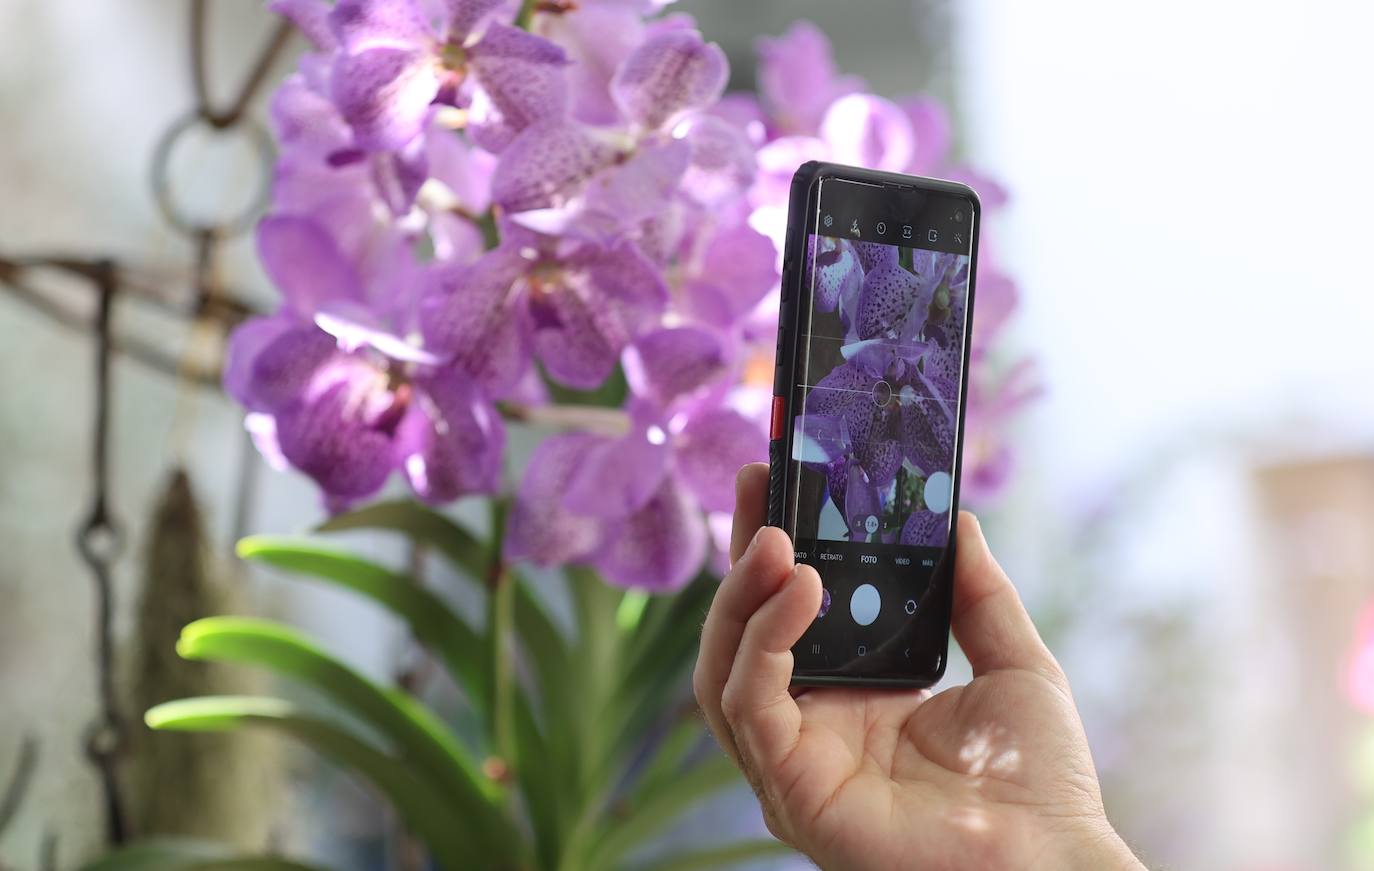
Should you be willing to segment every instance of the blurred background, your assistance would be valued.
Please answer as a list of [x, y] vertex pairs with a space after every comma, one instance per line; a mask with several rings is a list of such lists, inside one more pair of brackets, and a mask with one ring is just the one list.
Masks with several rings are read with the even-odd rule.
[[[1007, 497], [985, 518], [993, 544], [1069, 673], [1086, 721], [1113, 821], [1151, 867], [1263, 870], [1374, 868], [1374, 732], [1361, 615], [1374, 596], [1374, 291], [1365, 262], [1374, 189], [1374, 126], [1367, 108], [1374, 6], [1329, 0], [1295, 3], [1161, 1], [1144, 6], [1086, 1], [864, 2], [681, 0], [732, 61], [732, 89], [753, 85], [753, 41], [807, 17], [830, 35], [839, 69], [864, 77], [877, 94], [930, 92], [952, 105], [962, 155], [1004, 183], [1012, 199], [995, 226], [1001, 255], [1023, 294], [1010, 345], [1034, 357], [1045, 393], [1016, 424], [1017, 473]], [[0, 789], [37, 737], [30, 787], [0, 842], [0, 867], [36, 868], [55, 843], [58, 867], [70, 867], [101, 841], [98, 784], [80, 750], [96, 710], [93, 582], [73, 543], [94, 497], [95, 342], [7, 292], [0, 292], [0, 444]], [[161, 135], [192, 103], [184, 3], [159, 0], [103, 4], [12, 0], [0, 6], [0, 258], [60, 254], [128, 260], [175, 298], [189, 298], [197, 246], [165, 221], [149, 188], [150, 159]], [[233, 539], [242, 532], [299, 530], [324, 515], [307, 481], [261, 468], [243, 433], [239, 408], [195, 382], [196, 354], [210, 354], [185, 321], [143, 304], [118, 309], [120, 330], [165, 351], [170, 372], [119, 356], [112, 371], [110, 502], [124, 545], [113, 565], [117, 650], [134, 644], [139, 581], [159, 554], [147, 545], [174, 466], [186, 467], [202, 513], [211, 571], [224, 572], [238, 605], [290, 618], [371, 675], [393, 675], [406, 652], [398, 627], [342, 593], [283, 586], [231, 565]], [[347, 864], [382, 826], [360, 788], [286, 750], [284, 788], [264, 837]], [[250, 207], [257, 182], [251, 140], [206, 141], [169, 160], [187, 210]], [[257, 3], [212, 3], [211, 89], [231, 90], [275, 22]], [[266, 306], [272, 294], [245, 237], [224, 243], [217, 279]], [[70, 277], [46, 276], [42, 293], [62, 311], [89, 318], [94, 295]], [[702, 810], [691, 826], [737, 825], [747, 794]]]

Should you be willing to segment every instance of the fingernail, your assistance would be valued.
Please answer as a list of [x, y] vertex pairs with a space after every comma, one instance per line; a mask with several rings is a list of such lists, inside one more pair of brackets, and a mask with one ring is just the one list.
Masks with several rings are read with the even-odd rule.
[[767, 527], [761, 527], [754, 535], [741, 558], [741, 560], [749, 557], [756, 549], [761, 536], [766, 528]]

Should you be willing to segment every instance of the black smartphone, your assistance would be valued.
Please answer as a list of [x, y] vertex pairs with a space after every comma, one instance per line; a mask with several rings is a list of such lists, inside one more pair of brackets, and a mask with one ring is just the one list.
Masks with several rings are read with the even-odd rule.
[[791, 187], [771, 425], [768, 521], [791, 535], [798, 561], [816, 567], [825, 588], [820, 613], [793, 650], [795, 685], [850, 684], [926, 687], [942, 677], [948, 653], [963, 427], [980, 205], [973, 189], [957, 183], [812, 161], [798, 169]]

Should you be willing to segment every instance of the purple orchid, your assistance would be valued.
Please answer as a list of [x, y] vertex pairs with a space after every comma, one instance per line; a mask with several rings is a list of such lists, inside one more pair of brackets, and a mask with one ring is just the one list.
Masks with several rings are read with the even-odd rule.
[[551, 437], [537, 448], [518, 491], [506, 542], [506, 556], [549, 565], [572, 562], [594, 565], [612, 583], [666, 593], [681, 587], [700, 569], [709, 535], [703, 511], [722, 513], [732, 510], [734, 478], [741, 465], [766, 457], [766, 437], [762, 427], [727, 404], [695, 412], [668, 413], [669, 409], [643, 399], [631, 402], [631, 431], [614, 439], [577, 432]]
[[456, 264], [434, 270], [421, 317], [426, 346], [455, 359], [458, 365], [500, 397], [519, 380], [532, 353], [553, 379], [571, 387], [594, 389], [611, 373], [624, 346], [655, 324], [668, 302], [668, 292], [660, 271], [628, 240], [604, 246], [591, 243], [563, 242], [508, 226], [505, 241], [471, 266]]
[[[666, 591], [684, 584], [704, 563], [721, 567], [738, 465], [765, 456], [787, 186], [798, 163], [818, 157], [973, 180], [974, 173], [950, 161], [950, 123], [939, 103], [919, 98], [891, 101], [865, 93], [861, 80], [837, 74], [824, 34], [805, 23], [760, 44], [759, 96], [722, 94], [729, 72], [724, 53], [684, 14], [659, 15], [666, 0], [585, 0], [537, 4], [517, 21], [507, 0], [271, 0], [312, 45], [273, 97], [271, 116], [280, 146], [271, 213], [258, 230], [259, 257], [283, 296], [277, 313], [247, 322], [231, 340], [225, 386], [250, 411], [248, 426], [267, 457], [313, 477], [333, 509], [369, 497], [397, 471], [429, 503], [498, 489], [504, 444], [503, 413], [531, 420], [556, 386], [591, 391], [622, 371], [630, 393], [623, 409], [549, 406], [550, 420], [567, 429], [539, 443], [516, 491], [505, 547], [510, 558], [593, 564], [614, 584]], [[899, 495], [917, 507], [905, 527], [882, 529], [883, 539], [922, 542], [941, 530], [938, 470], [951, 462], [949, 403], [955, 391], [967, 269], [921, 254], [899, 264], [894, 250], [823, 238], [807, 254], [819, 313], [838, 319], [844, 358], [806, 406], [807, 464], [825, 470], [833, 499], [855, 535]], [[994, 433], [1031, 391], [1023, 368], [998, 381], [976, 373], [970, 387], [964, 492], [974, 498], [995, 492], [1010, 466], [1010, 453]], [[998, 270], [984, 236], [974, 359], [981, 362], [1016, 301], [1014, 285]], [[985, 205], [996, 207], [1001, 190], [978, 178]]]
[[432, 103], [467, 107], [471, 114], [470, 129], [480, 145], [497, 152], [523, 129], [541, 120], [562, 116], [568, 108], [564, 69], [569, 59], [560, 47], [546, 39], [493, 19], [504, 5], [500, 0], [443, 0], [437, 20], [430, 20], [418, 0], [339, 0], [328, 19], [340, 49], [332, 70], [332, 96], [362, 149], [400, 150], [421, 132]]
[[275, 216], [264, 220], [258, 230], [259, 253], [266, 269], [283, 294], [285, 306], [274, 316], [251, 319], [234, 334], [225, 369], [225, 389], [254, 414], [250, 426], [261, 448], [314, 478], [331, 506], [340, 507], [378, 492], [394, 470], [402, 470], [417, 495], [430, 502], [447, 502], [467, 493], [492, 492], [497, 485], [505, 430], [495, 410], [477, 385], [414, 343], [411, 334], [385, 329], [378, 319], [346, 316], [366, 312], [363, 284], [332, 238], [318, 223], [300, 216]]

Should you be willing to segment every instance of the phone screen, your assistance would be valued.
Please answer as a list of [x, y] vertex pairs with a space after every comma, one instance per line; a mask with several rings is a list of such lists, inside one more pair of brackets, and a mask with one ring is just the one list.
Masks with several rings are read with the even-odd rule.
[[789, 407], [791, 418], [784, 517], [800, 560], [818, 568], [825, 590], [820, 614], [794, 651], [798, 673], [903, 677], [940, 673], [947, 645], [952, 563], [947, 558], [954, 512], [974, 224], [978, 209], [970, 198], [824, 177], [810, 217], [800, 291], [809, 297], [801, 307]]

